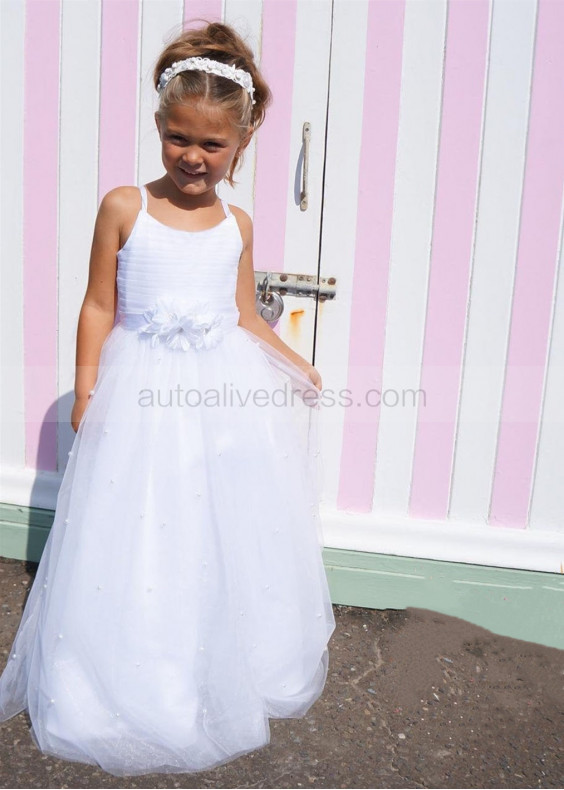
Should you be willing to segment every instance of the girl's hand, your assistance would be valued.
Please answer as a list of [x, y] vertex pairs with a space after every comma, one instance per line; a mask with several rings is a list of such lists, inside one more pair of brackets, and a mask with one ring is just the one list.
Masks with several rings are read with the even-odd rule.
[[71, 424], [74, 431], [77, 432], [85, 410], [87, 406], [89, 401], [89, 397], [81, 397], [79, 398], [75, 397], [75, 400], [71, 414]]
[[309, 363], [299, 366], [304, 372], [315, 386], [320, 390], [322, 389], [322, 381], [321, 377], [319, 373], [315, 367]]

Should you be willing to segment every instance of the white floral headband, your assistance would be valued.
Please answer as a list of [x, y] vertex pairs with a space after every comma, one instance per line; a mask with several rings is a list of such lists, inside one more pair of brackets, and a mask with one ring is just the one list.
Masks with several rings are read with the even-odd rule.
[[160, 94], [171, 79], [182, 71], [193, 70], [199, 70], [225, 77], [234, 81], [243, 87], [248, 92], [253, 104], [257, 102], [253, 99], [254, 89], [251, 74], [240, 68], [214, 60], [202, 57], [191, 57], [181, 61], [175, 62], [169, 67], [164, 70], [160, 76], [157, 89]]

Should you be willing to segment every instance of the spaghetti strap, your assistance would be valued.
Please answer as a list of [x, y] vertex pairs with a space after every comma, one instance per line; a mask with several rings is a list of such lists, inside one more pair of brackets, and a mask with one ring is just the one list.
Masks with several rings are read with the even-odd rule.
[[227, 201], [222, 198], [220, 198], [223, 206], [226, 217], [229, 217], [231, 213], [229, 207], [227, 203]]
[[145, 185], [141, 185], [139, 188], [141, 194], [142, 208], [143, 210], [147, 211], [147, 191]]

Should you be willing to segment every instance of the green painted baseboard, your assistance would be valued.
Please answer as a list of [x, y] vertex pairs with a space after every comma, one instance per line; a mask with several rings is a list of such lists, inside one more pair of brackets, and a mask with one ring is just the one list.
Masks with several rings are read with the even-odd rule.
[[[564, 649], [564, 574], [549, 573], [336, 549], [323, 548], [323, 557], [333, 603], [380, 609], [402, 609], [408, 607], [418, 607], [461, 618], [498, 634]], [[54, 511], [0, 503], [0, 556], [36, 562], [40, 559], [54, 516]]]
[[325, 548], [323, 552], [333, 603], [382, 609], [422, 608], [461, 618], [498, 634], [564, 649], [564, 574], [560, 574], [388, 555]]

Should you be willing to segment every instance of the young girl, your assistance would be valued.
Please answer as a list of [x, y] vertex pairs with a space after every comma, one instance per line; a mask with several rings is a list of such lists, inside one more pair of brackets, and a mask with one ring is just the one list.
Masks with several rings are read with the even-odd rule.
[[75, 401], [71, 418], [76, 434], [57, 499], [55, 517], [0, 684], [0, 721], [28, 709], [33, 740], [44, 753], [98, 766], [117, 776], [162, 772], [194, 772], [215, 767], [270, 743], [269, 717], [302, 717], [323, 691], [328, 669], [328, 642], [335, 624], [320, 547], [315, 427], [321, 381], [317, 370], [285, 344], [256, 313], [251, 220], [244, 211], [217, 198], [216, 184], [231, 179], [243, 151], [261, 122], [271, 96], [249, 49], [231, 27], [216, 23], [180, 34], [161, 54], [153, 75], [160, 102], [155, 118], [162, 146], [163, 177], [144, 186], [114, 188], [102, 199], [95, 227], [88, 285], [78, 324]]

